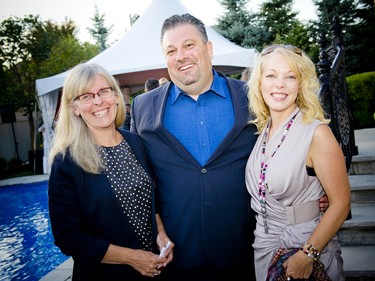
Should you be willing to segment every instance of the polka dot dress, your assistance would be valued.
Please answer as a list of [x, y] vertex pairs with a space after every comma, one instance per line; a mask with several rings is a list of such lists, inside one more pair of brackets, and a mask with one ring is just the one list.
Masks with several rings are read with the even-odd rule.
[[128, 143], [124, 139], [119, 145], [112, 147], [108, 147], [100, 146], [101, 155], [104, 160], [105, 166], [105, 173], [111, 184], [116, 196], [120, 202], [123, 209], [123, 213], [126, 214], [132, 228], [141, 242], [141, 248], [145, 250], [152, 250], [151, 210], [152, 198], [152, 181], [137, 159]]

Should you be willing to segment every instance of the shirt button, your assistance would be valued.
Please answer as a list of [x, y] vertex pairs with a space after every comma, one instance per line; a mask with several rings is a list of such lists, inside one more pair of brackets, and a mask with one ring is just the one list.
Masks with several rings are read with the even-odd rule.
[[204, 174], [207, 172], [207, 169], [204, 168], [200, 171]]
[[202, 121], [201, 120], [199, 124], [202, 125], [205, 123]]
[[205, 146], [208, 144], [204, 143], [202, 145], [203, 147], [207, 147]]

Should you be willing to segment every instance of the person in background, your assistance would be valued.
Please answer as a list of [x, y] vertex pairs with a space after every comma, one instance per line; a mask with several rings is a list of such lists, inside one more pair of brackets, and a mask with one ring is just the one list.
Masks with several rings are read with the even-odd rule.
[[167, 78], [163, 77], [159, 79], [159, 84], [160, 86], [169, 82], [169, 80]]
[[239, 78], [243, 81], [248, 82], [249, 78], [250, 80], [251, 72], [251, 68], [249, 67], [245, 68], [241, 73], [241, 78]]
[[[246, 165], [246, 186], [252, 198], [251, 205], [257, 214], [254, 247], [255, 258], [256, 280], [276, 280], [267, 278], [268, 270], [276, 253], [281, 249], [300, 249], [282, 264], [288, 279], [307, 279], [312, 273], [314, 260], [322, 262], [330, 278], [335, 281], [344, 280], [341, 251], [336, 234], [345, 221], [350, 209], [350, 188], [343, 153], [331, 130], [328, 125], [318, 98], [319, 84], [314, 64], [303, 51], [291, 45], [271, 45], [260, 53], [248, 84], [249, 109], [253, 117], [250, 124], [255, 124], [260, 134]], [[330, 205], [323, 215], [319, 210], [319, 200], [326, 192]]]
[[126, 104], [125, 110], [126, 108], [125, 113], [125, 120], [121, 127], [122, 129], [130, 131], [128, 130], [130, 130], [131, 118], [131, 105], [127, 103]]
[[165, 232], [160, 218], [155, 212], [154, 187], [143, 145], [141, 139], [136, 135], [127, 131], [116, 129], [124, 121], [125, 109], [123, 97], [116, 81], [112, 75], [99, 65], [86, 63], [75, 66], [69, 73], [64, 83], [60, 111], [49, 159], [51, 166], [48, 193], [50, 219], [55, 243], [65, 255], [72, 256], [74, 261], [72, 280], [148, 280], [160, 273], [160, 266], [166, 266], [172, 259], [173, 242], [163, 257], [159, 257], [158, 250], [171, 241]]
[[144, 90], [145, 93], [150, 91], [160, 86], [159, 84], [159, 80], [154, 78], [150, 78], [146, 80]]

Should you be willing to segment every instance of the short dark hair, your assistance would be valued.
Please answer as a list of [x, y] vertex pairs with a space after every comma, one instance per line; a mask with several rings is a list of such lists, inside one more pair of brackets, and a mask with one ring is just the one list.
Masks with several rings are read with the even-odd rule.
[[145, 90], [148, 91], [149, 91], [158, 87], [159, 87], [159, 80], [154, 78], [150, 78], [146, 80], [145, 85]]
[[181, 15], [176, 14], [171, 16], [164, 21], [161, 31], [160, 42], [164, 41], [163, 40], [164, 35], [167, 30], [173, 29], [181, 25], [187, 24], [195, 26], [201, 35], [205, 44], [206, 43], [208, 42], [208, 38], [205, 26], [203, 22], [195, 17], [188, 13], [185, 14], [181, 14]]

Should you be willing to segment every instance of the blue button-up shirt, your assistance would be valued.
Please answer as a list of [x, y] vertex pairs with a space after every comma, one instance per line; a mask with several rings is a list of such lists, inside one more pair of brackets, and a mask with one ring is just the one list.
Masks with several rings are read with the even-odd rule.
[[200, 94], [197, 100], [194, 100], [175, 85], [172, 85], [167, 100], [163, 122], [164, 125], [183, 145], [202, 166], [204, 165], [234, 125], [234, 113], [231, 96], [225, 79], [220, 76], [213, 69], [214, 79], [210, 89], [204, 93]]

